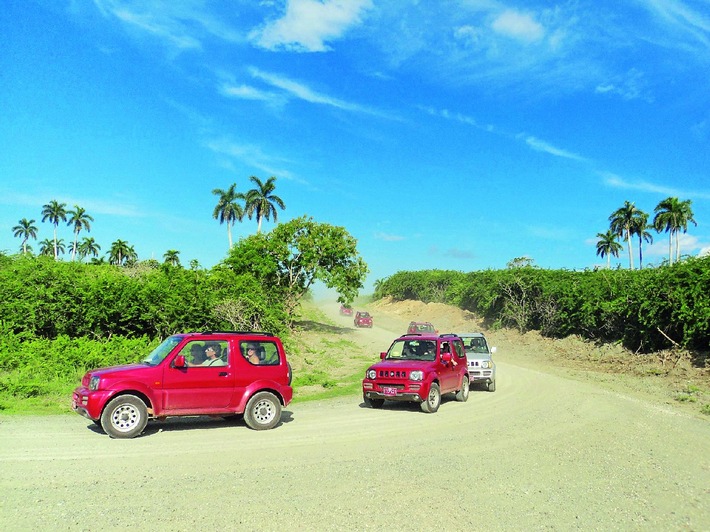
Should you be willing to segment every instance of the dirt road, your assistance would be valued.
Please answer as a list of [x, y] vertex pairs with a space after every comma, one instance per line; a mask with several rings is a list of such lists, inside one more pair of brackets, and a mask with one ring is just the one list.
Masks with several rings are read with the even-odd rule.
[[[184, 530], [232, 529], [247, 530], [457, 530], [468, 529], [517, 530], [710, 530], [710, 422], [669, 407], [613, 392], [597, 386], [506, 362], [504, 346], [499, 346], [497, 392], [473, 391], [467, 403], [445, 400], [437, 414], [423, 414], [416, 405], [393, 405], [377, 411], [362, 407], [360, 396], [290, 405], [276, 430], [253, 432], [242, 424], [208, 419], [151, 423], [143, 437], [126, 441], [110, 439], [78, 416], [36, 417], [0, 417], [0, 530], [113, 530], [126, 528]], [[402, 330], [403, 317], [379, 315], [373, 330], [354, 330], [351, 338], [377, 352]]]

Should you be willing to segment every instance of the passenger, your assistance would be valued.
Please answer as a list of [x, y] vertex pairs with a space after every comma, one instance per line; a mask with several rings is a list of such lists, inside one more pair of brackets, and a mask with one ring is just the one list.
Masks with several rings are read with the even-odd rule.
[[249, 343], [251, 344], [247, 344], [247, 349], [245, 357], [250, 363], [255, 364], [260, 364], [260, 360], [258, 356], [258, 346], [255, 344]]
[[212, 342], [205, 345], [205, 353], [207, 358], [200, 366], [226, 366], [226, 362], [220, 358], [221, 352], [221, 346], [216, 342]]

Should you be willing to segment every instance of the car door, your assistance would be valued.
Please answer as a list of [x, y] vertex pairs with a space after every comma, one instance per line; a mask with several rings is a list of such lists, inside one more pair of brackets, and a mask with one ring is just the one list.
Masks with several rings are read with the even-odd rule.
[[211, 343], [218, 345], [220, 349], [220, 365], [206, 361], [198, 363], [192, 361], [191, 354], [197, 351], [196, 347], [204, 348], [210, 341], [192, 340], [183, 346], [176, 355], [181, 354], [185, 355], [188, 366], [183, 368], [177, 368], [171, 363], [167, 365], [164, 372], [163, 387], [163, 396], [165, 413], [207, 412], [226, 408], [229, 404], [233, 393], [234, 385], [233, 365], [232, 354], [227, 341], [215, 341]]
[[451, 354], [453, 360], [455, 356], [452, 351], [451, 342], [447, 341], [442, 341], [439, 345], [439, 373], [441, 389], [441, 393], [447, 393], [456, 389], [458, 385], [458, 367], [451, 362], [447, 364], [443, 364], [443, 355], [447, 353]]

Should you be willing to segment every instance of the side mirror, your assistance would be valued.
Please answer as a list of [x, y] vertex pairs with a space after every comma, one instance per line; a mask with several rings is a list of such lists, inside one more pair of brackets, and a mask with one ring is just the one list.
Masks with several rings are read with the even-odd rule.
[[494, 346], [490, 348], [490, 353], [492, 354], [496, 352], [497, 348], [497, 347]]
[[451, 362], [452, 358], [452, 357], [451, 353], [444, 353], [441, 357], [442, 361], [444, 364], [448, 364]]
[[173, 367], [178, 368], [183, 368], [187, 367], [187, 364], [184, 355], [177, 355], [173, 362]]
[[380, 357], [383, 361], [386, 357], [387, 353], [385, 352], [381, 352], [380, 355]]

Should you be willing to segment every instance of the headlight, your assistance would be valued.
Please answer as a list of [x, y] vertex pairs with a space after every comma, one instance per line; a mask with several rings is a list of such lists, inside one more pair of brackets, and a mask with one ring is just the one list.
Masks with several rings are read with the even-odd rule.
[[376, 377], [376, 371], [373, 369], [368, 369], [366, 373], [366, 377], [371, 380], [374, 380]]
[[100, 379], [98, 376], [92, 376], [90, 380], [89, 387], [89, 389], [93, 391], [99, 389]]
[[481, 362], [481, 367], [485, 369], [487, 369], [491, 366], [490, 361], [486, 360], [485, 360]]
[[417, 381], [422, 381], [423, 379], [423, 371], [419, 370], [414, 371], [410, 372], [410, 380]]

